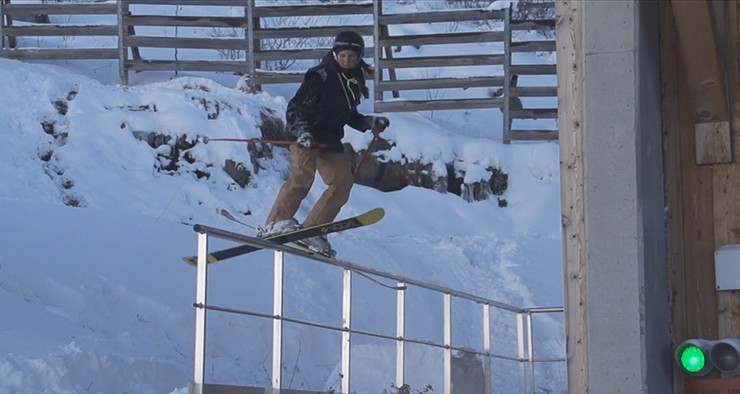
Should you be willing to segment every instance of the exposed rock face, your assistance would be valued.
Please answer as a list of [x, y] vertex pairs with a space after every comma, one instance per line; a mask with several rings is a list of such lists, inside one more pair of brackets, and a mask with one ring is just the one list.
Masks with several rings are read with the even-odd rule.
[[[498, 197], [500, 206], [506, 206], [506, 201], [500, 198], [506, 190], [508, 185], [508, 175], [495, 167], [485, 168], [490, 177], [468, 184], [464, 182], [466, 171], [458, 169], [456, 165], [461, 163], [447, 163], [443, 166], [436, 166], [432, 163], [424, 163], [404, 158], [400, 161], [391, 161], [385, 159], [384, 151], [388, 151], [391, 147], [386, 141], [373, 144], [370, 153], [360, 165], [360, 160], [366, 151], [352, 152], [356, 183], [375, 188], [382, 191], [394, 191], [402, 189], [407, 186], [416, 186], [434, 190], [441, 193], [449, 192], [461, 196], [467, 201], [479, 201], [488, 199], [494, 196]], [[351, 147], [347, 144], [346, 148], [351, 151]]]
[[[409, 186], [421, 187], [434, 190], [441, 193], [452, 193], [460, 196], [467, 201], [479, 201], [497, 197], [500, 206], [506, 206], [506, 201], [501, 197], [507, 189], [508, 175], [495, 167], [485, 168], [485, 176], [476, 181], [466, 183], [466, 170], [472, 163], [455, 162], [451, 163], [430, 163], [411, 160], [403, 156], [398, 160], [389, 160], [389, 152], [393, 147], [386, 141], [382, 140], [373, 144], [370, 153], [366, 155], [365, 149], [355, 152], [349, 144], [344, 145], [350, 154], [355, 174], [355, 183], [367, 186], [383, 191], [396, 191]], [[201, 141], [183, 135], [175, 137], [168, 134], [153, 132], [134, 132], [135, 137], [146, 142], [157, 151], [160, 163], [159, 172], [176, 172], [182, 161], [192, 164], [194, 160], [187, 152]], [[248, 186], [252, 178], [252, 171], [256, 173], [262, 169], [261, 160], [273, 158], [273, 149], [285, 149], [285, 147], [265, 144], [247, 144], [251, 165], [228, 159], [220, 166], [234, 181], [241, 188]], [[261, 123], [260, 128], [262, 138], [268, 140], [288, 140], [283, 120], [270, 110], [264, 109], [260, 114]], [[197, 170], [196, 176], [208, 179], [209, 175], [209, 168]], [[206, 107], [212, 109], [220, 108], [218, 103], [209, 103]]]

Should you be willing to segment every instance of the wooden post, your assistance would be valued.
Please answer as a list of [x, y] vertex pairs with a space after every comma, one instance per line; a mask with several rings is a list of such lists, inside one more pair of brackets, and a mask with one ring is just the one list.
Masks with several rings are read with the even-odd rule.
[[5, 37], [3, 34], [3, 30], [5, 23], [5, 17], [3, 9], [3, 3], [4, 5], [6, 0], [2, 0], [4, 1], [0, 1], [0, 50], [4, 50], [5, 48]]
[[379, 17], [381, 13], [381, 6], [382, 0], [375, 0], [373, 3], [373, 35], [374, 49], [373, 58], [374, 74], [373, 72], [374, 84], [373, 112], [377, 113], [377, 103], [383, 100], [383, 93], [378, 87], [382, 79], [382, 69], [380, 66], [380, 44], [379, 42], [380, 38]]
[[511, 120], [510, 107], [511, 101], [510, 97], [511, 77], [510, 73], [511, 65], [511, 48], [512, 34], [511, 23], [512, 11], [511, 6], [505, 11], [504, 24], [504, 62], [503, 66], [504, 80], [503, 92], [502, 96], [504, 99], [504, 107], [502, 112], [503, 118], [503, 142], [508, 145], [511, 141], [510, 138]]
[[558, 96], [558, 109], [560, 155], [562, 227], [564, 270], [565, 310], [568, 393], [590, 393], [588, 375], [588, 335], [586, 321], [587, 306], [585, 225], [583, 139], [582, 123], [584, 114], [583, 91], [583, 27], [581, 2], [576, 0], [557, 0], [555, 4], [556, 10], [556, 25]]
[[248, 69], [249, 91], [254, 92], [262, 87], [257, 83], [257, 66], [255, 58], [255, 54], [260, 43], [259, 40], [254, 40], [254, 32], [255, 24], [258, 28], [260, 24], [260, 20], [254, 16], [254, 10], [255, 4], [254, 0], [247, 0], [247, 5], [246, 9], [247, 13], [247, 43], [248, 51], [247, 55], [249, 68]]
[[[376, 23], [375, 23], [379, 28], [380, 37], [386, 38], [390, 36], [388, 26], [386, 25], [382, 25], [379, 23], [379, 19], [383, 12], [382, 7], [382, 0], [378, 0], [378, 13], [375, 17]], [[393, 59], [392, 48], [388, 46], [384, 46], [383, 50], [385, 53], [385, 58], [389, 59]], [[388, 68], [389, 81], [397, 81], [396, 71], [394, 68]], [[391, 91], [394, 98], [400, 98], [400, 94], [398, 90]], [[382, 101], [383, 98], [382, 91], [380, 93], [380, 100]], [[378, 68], [378, 63], [375, 63], [376, 71]], [[376, 40], [376, 47], [378, 44]], [[381, 77], [382, 80], [382, 74]]]
[[127, 60], [128, 51], [125, 45], [125, 37], [126, 31], [124, 25], [124, 16], [128, 11], [128, 5], [125, 0], [118, 0], [117, 5], [118, 33], [118, 56], [119, 78], [119, 85], [128, 85], [128, 72], [125, 64]]
[[[7, 48], [16, 48], [17, 44], [16, 39], [17, 38], [13, 36], [9, 36], [7, 39], [8, 44]], [[7, 26], [9, 27], [13, 25], [13, 20], [11, 15], [5, 15], [5, 20], [8, 22], [3, 26]], [[2, 3], [10, 5], [10, 0], [2, 0]], [[0, 29], [3, 25], [2, 20], [0, 20]], [[0, 37], [2, 37], [1, 31], [0, 33]]]

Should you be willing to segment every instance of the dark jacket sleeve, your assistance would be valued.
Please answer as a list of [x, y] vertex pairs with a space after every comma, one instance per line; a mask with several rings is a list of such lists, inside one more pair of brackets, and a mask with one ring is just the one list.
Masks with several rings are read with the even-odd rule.
[[320, 90], [323, 83], [323, 80], [317, 72], [312, 72], [307, 74], [303, 82], [300, 86], [293, 98], [289, 101], [286, 112], [286, 127], [289, 134], [295, 138], [306, 132], [312, 133], [312, 126], [314, 122], [314, 118], [319, 111], [319, 106]]
[[361, 114], [355, 109], [351, 115], [349, 120], [347, 124], [351, 127], [359, 131], [364, 132], [371, 128], [371, 124], [369, 127], [369, 124], [371, 121], [370, 117]]

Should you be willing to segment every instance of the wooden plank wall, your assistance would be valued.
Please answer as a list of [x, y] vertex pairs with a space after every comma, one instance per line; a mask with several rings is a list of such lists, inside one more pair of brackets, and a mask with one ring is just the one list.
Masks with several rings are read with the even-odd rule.
[[[740, 243], [740, 162], [738, 154], [740, 147], [740, 68], [738, 26], [738, 1], [713, 2], [713, 15], [727, 86], [730, 93], [731, 145], [731, 163], [697, 164], [696, 138], [694, 128], [697, 119], [691, 104], [686, 72], [680, 59], [678, 41], [670, 2], [661, 2], [661, 49], [663, 97], [663, 117], [666, 187], [668, 267], [671, 280], [671, 325], [674, 346], [689, 338], [705, 338], [740, 337], [740, 291], [717, 291], [715, 283], [714, 251], [723, 245]], [[683, 394], [686, 377], [674, 364], [674, 393]], [[720, 377], [714, 372], [711, 377]]]
[[[151, 26], [218, 28], [231, 28], [236, 33], [236, 37], [179, 37], [128, 35], [124, 37], [124, 47], [187, 49], [201, 49], [241, 51], [240, 59], [229, 59], [213, 60], [209, 58], [184, 60], [176, 59], [163, 60], [125, 59], [124, 71], [183, 71], [206, 72], [231, 72], [248, 75], [250, 85], [254, 88], [264, 84], [296, 83], [302, 80], [305, 69], [291, 72], [266, 70], [260, 65], [266, 61], [318, 60], [328, 51], [328, 47], [279, 50], [263, 50], [260, 44], [265, 40], [278, 40], [296, 37], [307, 38], [332, 38], [344, 30], [354, 30], [363, 35], [372, 34], [371, 24], [309, 27], [299, 26], [266, 27], [260, 21], [266, 18], [285, 18], [330, 16], [367, 16], [372, 21], [372, 3], [346, 4], [271, 6], [255, 7], [253, 1], [243, 0], [192, 0], [188, 1], [156, 0], [120, 0], [124, 10], [123, 25], [129, 30]], [[205, 7], [244, 6], [244, 16], [183, 16], [161, 15], [132, 15], [130, 6], [154, 6], [175, 3], [179, 5], [196, 5]], [[249, 23], [250, 15], [255, 22]]]
[[[731, 163], [715, 165], [713, 169], [713, 190], [715, 233], [714, 245], [715, 249], [728, 244], [740, 244], [740, 163], [736, 148], [731, 152], [735, 155]], [[738, 109], [740, 90], [738, 47], [740, 41], [738, 37], [738, 1], [714, 3], [714, 19], [718, 30], [719, 46], [724, 54], [723, 63], [726, 70], [727, 84], [730, 95], [731, 104], [730, 109], [733, 113], [731, 120], [731, 139], [737, 143], [740, 126]], [[721, 291], [718, 295], [718, 332], [720, 337], [727, 337], [731, 336], [740, 337], [740, 291]]]
[[101, 47], [97, 48], [61, 48], [57, 49], [43, 48], [16, 48], [17, 37], [42, 37], [59, 36], [76, 37], [99, 36], [115, 37], [119, 34], [117, 24], [99, 25], [74, 25], [70, 24], [36, 25], [31, 24], [21, 25], [13, 24], [13, 19], [23, 15], [116, 15], [117, 7], [116, 3], [88, 3], [84, 4], [66, 3], [20, 4], [12, 4], [7, 0], [3, 0], [4, 4], [0, 4], [1, 15], [0, 20], [4, 25], [1, 29], [2, 35], [7, 37], [9, 45], [0, 45], [0, 57], [22, 60], [60, 60], [83, 59], [116, 59], [118, 55], [118, 49]]
[[[531, 52], [555, 52], [555, 41], [551, 39], [528, 41], [512, 41], [512, 33], [522, 31], [555, 32], [554, 20], [513, 20], [509, 9], [495, 11], [485, 10], [459, 10], [424, 12], [409, 14], [380, 14], [377, 19], [380, 31], [387, 32], [395, 25], [426, 23], [458, 23], [464, 21], [492, 22], [497, 21], [503, 22], [501, 30], [480, 30], [468, 32], [450, 32], [431, 35], [407, 35], [399, 36], [379, 34], [378, 46], [386, 50], [378, 53], [375, 93], [376, 100], [375, 111], [382, 112], [428, 111], [465, 108], [469, 109], [500, 108], [504, 110], [504, 142], [515, 140], [555, 140], [558, 136], [556, 130], [511, 130], [511, 119], [557, 119], [557, 108], [522, 108], [520, 97], [557, 97], [557, 86], [511, 86], [512, 76], [556, 75], [555, 64], [512, 64], [512, 54]], [[482, 53], [464, 55], [426, 56], [405, 55], [401, 58], [394, 58], [389, 50], [393, 47], [442, 44], [471, 43], [503, 43], [503, 53], [489, 53], [490, 46], [482, 45]], [[385, 79], [384, 70], [391, 70], [427, 67], [431, 69], [453, 69], [457, 67], [469, 67], [483, 65], [502, 66], [504, 75], [493, 76], [489, 74], [469, 75], [463, 78], [429, 78]], [[445, 99], [443, 90], [440, 98], [431, 98], [419, 100], [404, 99], [387, 101], [383, 99], [385, 92], [392, 92], [398, 98], [398, 91], [419, 90], [467, 89], [473, 87], [501, 88], [501, 94], [494, 97], [484, 96], [461, 99]], [[510, 105], [514, 101], [520, 104], [516, 106]]]

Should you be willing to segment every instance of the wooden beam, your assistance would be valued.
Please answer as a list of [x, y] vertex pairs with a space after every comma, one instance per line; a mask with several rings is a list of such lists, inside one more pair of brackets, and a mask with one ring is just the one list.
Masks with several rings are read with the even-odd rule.
[[[687, 1], [673, 0], [672, 6], [679, 46], [689, 90], [696, 124], [695, 133], [698, 146], [721, 149], [730, 133], [727, 93], [720, 53], [714, 28], [710, 2], [706, 0]], [[697, 155], [697, 164], [707, 164], [728, 162], [722, 151], [707, 154]], [[716, 123], [714, 132], [707, 133], [708, 126], [697, 126], [702, 123]]]
[[717, 42], [715, 35], [708, 1], [704, 0], [687, 1], [673, 0], [672, 5], [681, 55], [697, 122], [723, 121], [728, 119], [728, 112], [726, 104], [726, 94]]
[[[740, 186], [740, 164], [734, 163], [732, 164], [720, 164], [713, 166], [712, 176], [713, 195], [714, 237], [714, 250], [729, 244], [740, 244], [740, 204], [737, 197], [737, 191]], [[740, 333], [740, 291], [726, 291], [717, 291], [718, 337], [737, 337]], [[708, 264], [706, 275], [714, 272], [714, 264]]]
[[[724, 52], [725, 65], [727, 73], [729, 90], [733, 93], [730, 98], [731, 124], [731, 132], [734, 139], [733, 149], [738, 149], [740, 126], [740, 79], [737, 75], [740, 71], [740, 30], [738, 26], [738, 14], [740, 10], [736, 1], [715, 3], [715, 18], [720, 36], [720, 47]], [[715, 233], [715, 250], [725, 245], [740, 243], [740, 203], [736, 197], [737, 188], [740, 183], [740, 166], [737, 159], [730, 165], [726, 164], [715, 166], [713, 173]], [[719, 337], [740, 337], [740, 291], [720, 291], [717, 296], [718, 306], [718, 329]]]
[[5, 15], [12, 15], [16, 16], [21, 15], [77, 15], [90, 14], [115, 15], [117, 10], [117, 4], [115, 3], [105, 3], [101, 4], [91, 3], [84, 3], [78, 4], [70, 3], [50, 4], [52, 3], [34, 4], [8, 4], [3, 7]]
[[541, 130], [518, 130], [512, 129], [506, 137], [507, 140], [512, 141], [558, 141], [558, 130], [551, 130], [547, 129]]
[[441, 11], [434, 11], [407, 13], [390, 14], [380, 15], [378, 21], [381, 25], [434, 23], [445, 22], [458, 22], [488, 20], [502, 20], [504, 17], [504, 10], [482, 10], [467, 9], [465, 10]]
[[558, 119], [559, 129], [562, 227], [564, 270], [565, 312], [568, 393], [589, 393], [587, 308], [588, 304], [586, 265], [584, 184], [583, 135], [584, 98], [583, 93], [583, 38], [582, 3], [576, 0], [559, 0], [555, 2], [556, 19], [557, 77], [559, 114]]
[[434, 56], [414, 57], [387, 59], [378, 59], [379, 67], [383, 69], [410, 68], [437, 67], [461, 67], [485, 65], [499, 65], [503, 64], [503, 60], [504, 55], [500, 54], [478, 54], [472, 55], [468, 54], [466, 55], [456, 55]]
[[114, 48], [23, 48], [25, 49], [0, 50], [0, 57], [4, 58], [20, 60], [80, 60], [103, 59], [117, 59], [118, 55], [118, 49]]
[[[688, 246], [683, 242], [684, 214], [682, 187], [681, 133], [679, 87], [683, 80], [680, 76], [680, 64], [677, 58], [678, 46], [675, 27], [670, 2], [662, 2], [660, 12], [660, 47], [662, 99], [662, 120], [666, 207], [666, 226], [667, 260], [669, 276], [669, 299], [672, 348], [688, 338], [687, 316], [687, 308], [686, 263], [684, 248]], [[672, 371], [674, 394], [684, 394], [685, 376], [674, 363]]]
[[449, 99], [427, 100], [409, 100], [375, 101], [375, 112], [403, 112], [426, 111], [440, 110], [467, 109], [502, 108], [504, 103], [503, 98], [471, 98], [467, 99]]
[[[494, 87], [503, 85], [503, 76], [488, 76], [486, 77], [447, 78], [433, 78], [387, 81], [379, 82], [376, 88], [381, 91], [406, 90], [420, 90], [439, 89], [452, 88], [465, 89], [475, 87]], [[557, 94], [553, 92], [546, 96], [554, 96]]]

